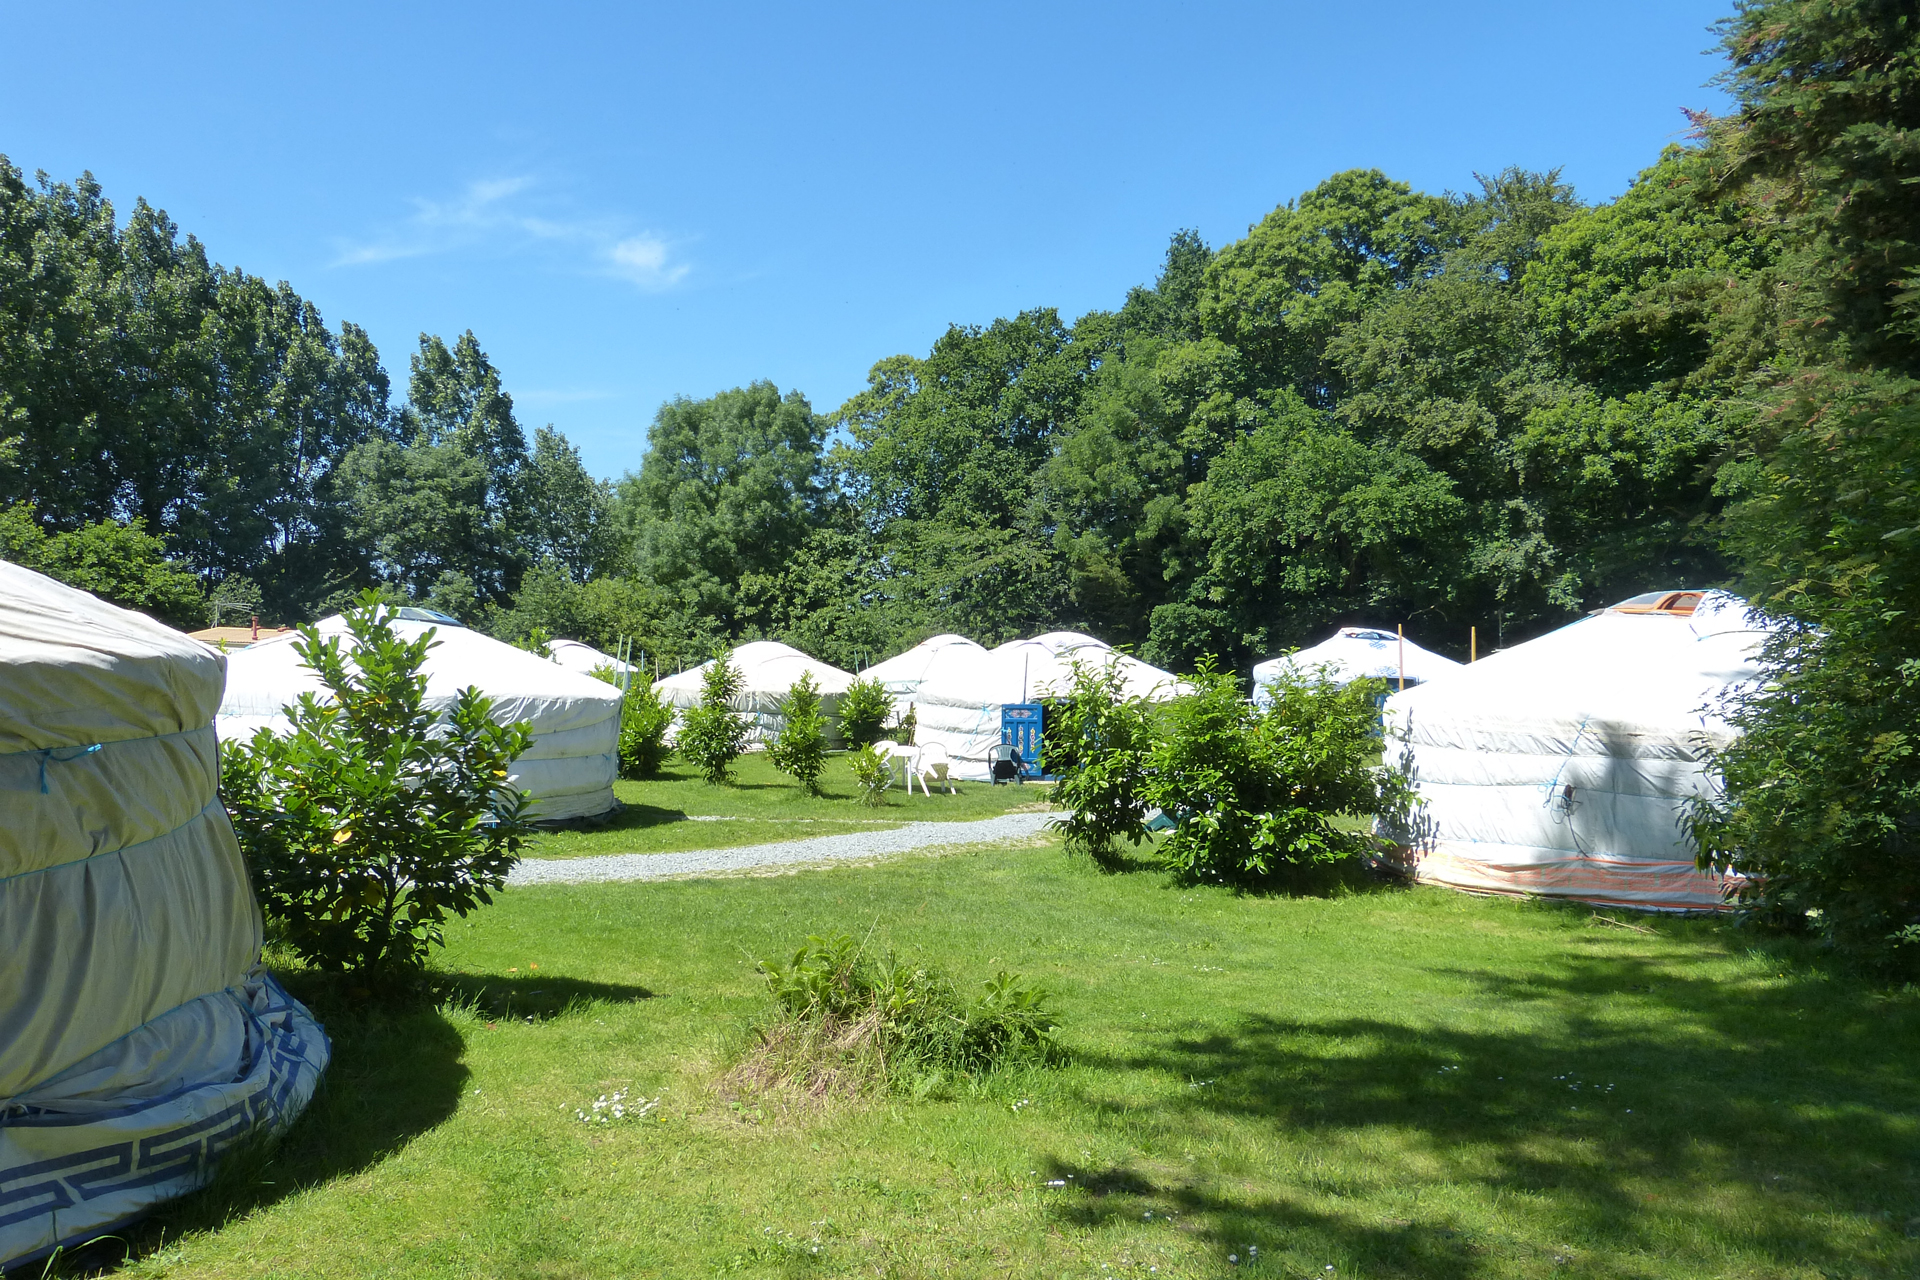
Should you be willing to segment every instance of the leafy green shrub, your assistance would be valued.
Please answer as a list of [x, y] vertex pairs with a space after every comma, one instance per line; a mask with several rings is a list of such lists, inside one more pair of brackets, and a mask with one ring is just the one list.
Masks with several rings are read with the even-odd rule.
[[863, 803], [871, 807], [879, 807], [886, 804], [886, 792], [891, 788], [894, 778], [891, 759], [869, 745], [849, 754], [849, 762]]
[[731, 765], [745, 750], [749, 729], [730, 705], [743, 688], [743, 677], [731, 663], [729, 653], [720, 653], [705, 669], [700, 705], [686, 712], [677, 740], [677, 749], [682, 756], [697, 767], [708, 784], [717, 785], [731, 782]]
[[1067, 697], [1049, 700], [1042, 756], [1046, 771], [1058, 779], [1052, 799], [1069, 814], [1053, 824], [1064, 833], [1067, 850], [1087, 854], [1100, 866], [1113, 870], [1123, 863], [1117, 842], [1124, 839], [1136, 847], [1144, 840], [1149, 809], [1147, 768], [1155, 737], [1151, 710], [1145, 701], [1124, 696], [1124, 677], [1115, 665], [1089, 666], [1075, 660], [1071, 690]]
[[856, 679], [841, 697], [838, 710], [841, 733], [848, 746], [855, 749], [865, 747], [879, 740], [889, 719], [893, 713], [892, 700], [881, 681]]
[[[664, 741], [672, 722], [672, 708], [664, 702], [642, 671], [634, 676], [623, 697], [618, 745], [618, 764], [620, 777], [633, 780], [655, 777], [674, 752]], [[610, 664], [600, 664], [589, 673], [595, 677], [618, 687], [627, 686], [630, 681]]]
[[0, 509], [0, 557], [126, 608], [136, 610], [183, 629], [205, 625], [208, 598], [187, 565], [168, 558], [163, 539], [147, 532], [143, 521], [137, 517], [125, 525], [106, 519], [64, 532], [46, 532], [31, 505], [17, 504]]
[[775, 767], [795, 778], [809, 795], [819, 795], [818, 779], [826, 764], [826, 722], [822, 713], [819, 690], [810, 673], [803, 672], [779, 705], [784, 723], [781, 732], [769, 746], [769, 758]]
[[878, 1083], [894, 1085], [933, 1073], [981, 1074], [1021, 1057], [1043, 1057], [1056, 1026], [1044, 991], [1003, 970], [969, 999], [939, 970], [903, 962], [891, 953], [870, 956], [847, 935], [810, 936], [786, 963], [764, 959], [758, 966], [779, 1009], [775, 1022], [761, 1029], [755, 1065], [763, 1082], [788, 1079], [814, 1090]]
[[524, 722], [504, 727], [490, 721], [491, 701], [471, 687], [463, 690], [444, 724], [423, 705], [427, 681], [420, 668], [435, 642], [432, 631], [411, 642], [397, 637], [376, 597], [368, 596], [344, 617], [354, 648], [303, 627], [295, 649], [334, 697], [331, 703], [305, 692], [289, 711], [292, 733], [280, 738], [264, 728], [249, 742], [222, 745], [222, 790], [264, 911], [283, 926], [286, 942], [304, 959], [322, 969], [351, 972], [370, 986], [391, 986], [420, 971], [429, 946], [440, 943], [447, 915], [464, 916], [502, 886], [530, 832], [527, 795], [507, 783], [509, 768], [533, 740]]
[[1344, 686], [1290, 672], [1271, 685], [1272, 703], [1263, 714], [1243, 698], [1233, 674], [1214, 671], [1208, 660], [1192, 678], [1196, 693], [1167, 706], [1163, 731], [1146, 759], [1144, 797], [1173, 816], [1177, 824], [1161, 850], [1166, 864], [1188, 881], [1255, 883], [1292, 870], [1349, 859], [1378, 850], [1379, 842], [1370, 834], [1336, 825], [1335, 818], [1365, 819], [1405, 812], [1412, 799], [1406, 775], [1378, 764], [1376, 697], [1382, 682], [1360, 679]]

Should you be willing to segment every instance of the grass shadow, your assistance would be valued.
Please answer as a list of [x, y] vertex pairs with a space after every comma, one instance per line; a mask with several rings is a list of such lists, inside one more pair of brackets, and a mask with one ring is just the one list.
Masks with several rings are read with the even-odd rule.
[[256, 1139], [224, 1154], [211, 1182], [201, 1190], [164, 1205], [116, 1237], [65, 1254], [47, 1269], [48, 1276], [71, 1277], [111, 1274], [130, 1261], [158, 1252], [183, 1235], [214, 1230], [303, 1190], [350, 1176], [383, 1161], [454, 1114], [468, 1079], [462, 1034], [432, 1000], [384, 1001], [354, 999], [333, 975], [298, 972], [280, 975], [288, 989], [310, 1007], [326, 1029], [333, 1056], [306, 1111], [278, 1139]]
[[[209, 1186], [160, 1208], [139, 1223], [86, 1248], [68, 1251], [46, 1270], [47, 1276], [72, 1277], [113, 1274], [130, 1260], [163, 1251], [166, 1243], [186, 1234], [214, 1230], [287, 1197], [375, 1166], [452, 1116], [468, 1084], [464, 1037], [446, 1014], [449, 1008], [465, 1008], [486, 1019], [544, 1020], [588, 1004], [649, 999], [654, 993], [641, 987], [538, 975], [431, 974], [427, 987], [410, 998], [375, 1000], [353, 990], [342, 976], [298, 971], [281, 975], [288, 989], [311, 1008], [328, 1033], [334, 1055], [309, 1107], [279, 1139], [254, 1140], [224, 1154]], [[42, 1275], [42, 1263], [8, 1275], [11, 1280]]]
[[[1873, 1276], [1920, 1275], [1920, 1082], [1911, 1066], [1920, 1047], [1920, 999], [1789, 970], [1741, 981], [1687, 966], [1681, 950], [1653, 937], [1640, 956], [1585, 945], [1577, 934], [1560, 964], [1524, 975], [1437, 966], [1433, 969], [1528, 1015], [1481, 1028], [1421, 1016], [1290, 1020], [1248, 1010], [1230, 1031], [1156, 1036], [1139, 1053], [1108, 1056], [1101, 1066], [1162, 1076], [1166, 1083], [1152, 1126], [1173, 1146], [1220, 1126], [1268, 1133], [1277, 1148], [1305, 1152], [1274, 1190], [1177, 1162], [1098, 1168], [1055, 1157], [1050, 1177], [1064, 1183], [1050, 1211], [1060, 1226], [1087, 1229], [1149, 1213], [1179, 1215], [1221, 1254], [1291, 1250], [1382, 1276], [1467, 1278], [1501, 1270], [1494, 1257], [1516, 1237], [1462, 1205], [1534, 1206], [1551, 1228], [1517, 1233], [1568, 1242], [1554, 1266], [1581, 1250], [1580, 1275], [1631, 1277], [1685, 1240], [1701, 1264], [1716, 1256], [1737, 1271]], [[1138, 1102], [1087, 1095], [1089, 1105], [1138, 1107]], [[1668, 921], [1661, 927], [1682, 936], [1702, 926]]]
[[441, 1005], [471, 1009], [482, 1018], [542, 1021], [597, 1002], [624, 1003], [653, 998], [656, 993], [643, 987], [533, 974], [493, 974], [435, 973], [430, 982]]
[[1300, 1263], [1274, 1272], [1260, 1266], [1279, 1253], [1278, 1243], [1311, 1239], [1319, 1246], [1318, 1255], [1402, 1260], [1376, 1273], [1422, 1280], [1472, 1280], [1481, 1249], [1454, 1228], [1405, 1220], [1359, 1224], [1274, 1197], [1239, 1197], [1204, 1188], [1172, 1171], [1144, 1170], [1132, 1165], [1101, 1166], [1049, 1158], [1042, 1161], [1045, 1185], [1058, 1193], [1048, 1206], [1048, 1216], [1057, 1226], [1091, 1232], [1155, 1221], [1207, 1243], [1220, 1262], [1253, 1275], [1298, 1275]]
[[624, 803], [619, 810], [604, 820], [573, 826], [555, 826], [552, 830], [556, 833], [576, 831], [601, 832], [645, 829], [688, 821], [690, 816], [684, 811], [646, 804]]

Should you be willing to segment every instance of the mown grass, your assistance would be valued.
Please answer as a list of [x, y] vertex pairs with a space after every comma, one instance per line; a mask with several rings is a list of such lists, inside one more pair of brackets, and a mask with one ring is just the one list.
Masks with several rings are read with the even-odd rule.
[[[1600, 922], [1591, 911], [1410, 889], [1295, 899], [1169, 888], [1157, 873], [1111, 876], [1042, 847], [774, 877], [516, 890], [456, 930], [443, 962], [447, 1005], [408, 1013], [356, 1007], [311, 985], [338, 1053], [322, 1098], [267, 1163], [144, 1227], [129, 1275], [265, 1277], [965, 1276], [1716, 1277], [1912, 1276], [1920, 1273], [1920, 997], [1854, 985], [1719, 922], [1632, 919], [1645, 933]], [[825, 1103], [716, 1089], [748, 1022], [770, 1008], [751, 960], [834, 930], [930, 958], [966, 982], [1009, 967], [1053, 988], [1066, 1065], [948, 1083], [925, 1097]], [[582, 1125], [576, 1111], [618, 1088], [661, 1103], [645, 1120]]]
[[619, 853], [647, 853], [711, 849], [897, 827], [905, 822], [968, 820], [995, 816], [1017, 807], [1045, 803], [1051, 787], [958, 782], [954, 794], [889, 791], [886, 805], [873, 808], [860, 803], [846, 755], [831, 755], [821, 779], [822, 796], [809, 796], [761, 753], [753, 753], [736, 761], [734, 786], [713, 786], [704, 782], [692, 765], [671, 761], [658, 779], [614, 783], [625, 809], [605, 825], [545, 833], [526, 851], [529, 857], [562, 858]]

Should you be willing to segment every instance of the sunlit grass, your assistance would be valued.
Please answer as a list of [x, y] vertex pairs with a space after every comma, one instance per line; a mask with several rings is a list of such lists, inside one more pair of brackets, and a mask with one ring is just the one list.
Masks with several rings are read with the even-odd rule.
[[615, 782], [615, 793], [626, 808], [605, 825], [545, 834], [526, 852], [530, 857], [559, 858], [618, 853], [649, 853], [720, 848], [890, 828], [914, 821], [960, 821], [995, 816], [1017, 807], [1045, 803], [1051, 791], [1047, 786], [956, 782], [955, 794], [890, 791], [885, 805], [874, 809], [859, 802], [846, 755], [832, 755], [821, 778], [822, 796], [809, 796], [761, 753], [743, 756], [735, 765], [735, 786], [710, 786], [685, 762], [671, 762], [660, 779]]
[[[1637, 919], [1651, 934], [1600, 924], [1589, 911], [1403, 889], [1299, 900], [1169, 888], [1156, 872], [1109, 876], [1043, 847], [766, 878], [515, 890], [456, 930], [443, 960], [449, 1005], [415, 1013], [368, 1012], [311, 984], [338, 1051], [324, 1095], [257, 1179], [189, 1203], [139, 1234], [150, 1254], [131, 1274], [191, 1276], [872, 1276], [1799, 1277], [1920, 1275], [1920, 999], [1833, 979], [1723, 923]], [[751, 961], [831, 930], [928, 957], [967, 983], [1008, 967], [1053, 989], [1068, 1064], [946, 1084], [926, 1097], [817, 1102], [716, 1088], [750, 1021], [769, 1009]], [[590, 1106], [618, 1089], [650, 1113], [597, 1123]]]

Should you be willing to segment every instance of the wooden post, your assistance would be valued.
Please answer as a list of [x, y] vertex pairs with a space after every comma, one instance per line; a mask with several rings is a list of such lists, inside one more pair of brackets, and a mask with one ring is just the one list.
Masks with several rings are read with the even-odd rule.
[[1477, 661], [1477, 625], [1470, 628], [1470, 663]]
[[1404, 644], [1404, 623], [1397, 625], [1398, 643], [1399, 677], [1399, 691], [1404, 691], [1406, 686], [1405, 679]]

